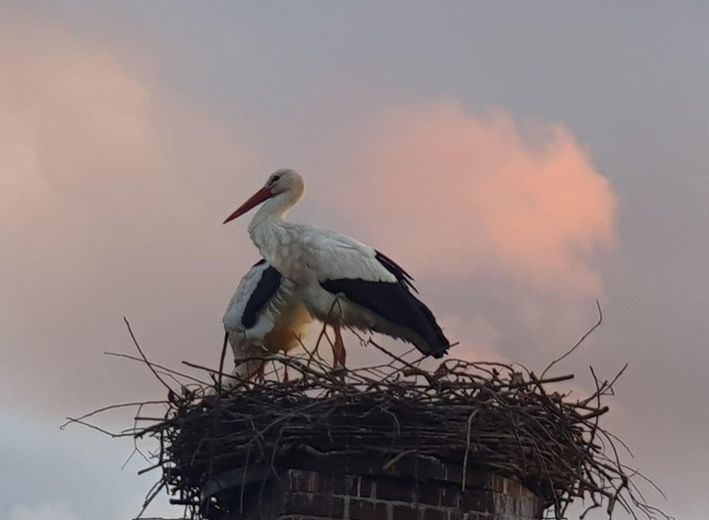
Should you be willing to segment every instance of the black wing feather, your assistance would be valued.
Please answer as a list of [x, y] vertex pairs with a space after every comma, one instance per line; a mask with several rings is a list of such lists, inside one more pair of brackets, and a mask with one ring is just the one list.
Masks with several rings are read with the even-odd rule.
[[391, 282], [380, 282], [366, 281], [359, 279], [338, 279], [322, 281], [321, 285], [324, 289], [334, 294], [342, 294], [349, 300], [366, 308], [390, 322], [396, 325], [412, 330], [424, 340], [425, 346], [416, 345], [423, 353], [439, 358], [445, 354], [449, 346], [449, 342], [442, 331], [430, 309], [408, 290], [410, 283], [408, 279]]
[[[263, 272], [260, 279], [246, 304], [241, 320], [242, 324], [248, 329], [254, 326], [256, 322], [258, 313], [264, 308], [280, 287], [282, 276], [275, 268], [269, 265]], [[266, 261], [262, 260], [254, 265], [260, 265]]]
[[389, 257], [377, 250], [375, 250], [375, 257], [385, 269], [395, 276], [397, 280], [407, 288], [417, 293], [419, 293], [413, 284], [414, 279], [410, 274]]

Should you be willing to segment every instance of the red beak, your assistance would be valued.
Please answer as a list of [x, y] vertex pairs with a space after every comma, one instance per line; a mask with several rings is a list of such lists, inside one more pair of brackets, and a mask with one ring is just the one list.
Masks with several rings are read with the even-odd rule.
[[244, 214], [254, 207], [272, 197], [273, 193], [267, 187], [263, 187], [258, 191], [244, 203], [225, 220], [224, 223], [225, 224], [235, 219]]

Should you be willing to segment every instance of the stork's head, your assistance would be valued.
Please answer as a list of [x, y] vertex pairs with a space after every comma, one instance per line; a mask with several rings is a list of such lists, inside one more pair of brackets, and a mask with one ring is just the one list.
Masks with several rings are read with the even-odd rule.
[[282, 202], [279, 209], [283, 211], [293, 205], [302, 196], [304, 189], [304, 182], [302, 178], [295, 170], [284, 168], [276, 171], [270, 175], [265, 185], [245, 202], [224, 221], [225, 224], [231, 221], [246, 213], [251, 209], [269, 199], [276, 198], [280, 199]]
[[296, 191], [300, 194], [302, 194], [304, 182], [302, 178], [295, 170], [284, 168], [276, 171], [270, 175], [266, 183], [265, 188], [268, 188], [274, 196], [292, 190]]

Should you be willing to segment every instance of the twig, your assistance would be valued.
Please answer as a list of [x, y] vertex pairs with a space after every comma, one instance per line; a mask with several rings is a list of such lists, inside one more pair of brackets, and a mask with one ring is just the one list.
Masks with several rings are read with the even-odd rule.
[[461, 490], [465, 492], [467, 476], [468, 461], [470, 450], [471, 427], [473, 418], [477, 415], [478, 411], [477, 409], [469, 414], [466, 424], [466, 447], [463, 462], [461, 485]]
[[217, 395], [221, 395], [222, 389], [222, 381], [224, 370], [224, 365], [229, 336], [229, 332], [225, 331], [222, 349], [221, 350], [219, 365], [219, 370], [217, 384]]
[[[603, 319], [598, 301], [599, 320], [571, 349], [550, 363], [539, 377], [518, 363], [476, 362], [448, 358], [431, 371], [423, 369], [415, 349], [396, 356], [370, 338], [367, 342], [386, 355], [385, 361], [373, 366], [353, 367], [337, 375], [313, 347], [300, 356], [273, 355], [239, 360], [258, 360], [276, 367], [258, 381], [224, 373], [225, 344], [222, 349], [218, 370], [185, 361], [185, 365], [210, 375], [213, 385], [183, 384], [185, 374], [169, 371], [182, 387], [181, 394], [170, 392], [169, 400], [152, 402], [166, 405], [164, 417], [138, 412], [133, 419], [133, 427], [118, 434], [90, 424], [84, 420], [114, 408], [143, 405], [135, 402], [105, 407], [68, 421], [61, 428], [74, 421], [115, 437], [130, 435], [158, 443], [159, 449], [149, 453], [152, 464], [140, 472], [162, 469], [161, 478], [145, 499], [147, 504], [157, 490], [168, 488], [174, 503], [184, 504], [191, 518], [201, 518], [206, 503], [226, 514], [237, 515], [246, 502], [265, 489], [265, 481], [250, 469], [255, 465], [274, 474], [293, 457], [315, 458], [326, 464], [330, 459], [372, 457], [386, 472], [407, 455], [415, 462], [425, 458], [462, 468], [461, 490], [466, 491], [469, 468], [480, 468], [527, 483], [534, 493], [552, 503], [554, 519], [562, 519], [572, 501], [582, 498], [592, 504], [583, 514], [598, 507], [653, 519], [669, 517], [647, 503], [634, 479], [640, 473], [624, 464], [615, 445], [626, 445], [598, 422], [609, 409], [606, 403], [626, 365], [609, 381], [601, 381], [592, 370], [596, 388], [590, 397], [573, 400], [547, 386], [572, 379], [573, 375], [546, 376], [547, 371], [572, 353], [600, 324]], [[238, 468], [242, 478], [228, 502], [205, 493], [205, 481]], [[292, 369], [299, 376], [286, 382], [279, 380], [279, 373]], [[170, 370], [148, 362], [140, 349], [142, 360], [155, 372]], [[242, 383], [225, 389], [224, 378], [232, 378]], [[327, 337], [324, 326], [320, 339]]]
[[559, 357], [550, 362], [541, 374], [540, 379], [543, 379], [548, 370], [555, 365], [570, 355], [584, 342], [586, 338], [596, 330], [602, 323], [603, 319], [603, 315], [602, 310], [600, 304], [598, 300], [596, 300], [596, 305], [598, 313], [598, 320], [591, 328], [587, 330], [577, 342], [568, 350]]
[[172, 388], [164, 381], [153, 366], [149, 361], [142, 350], [133, 332], [130, 323], [124, 315], [123, 320], [127, 328], [133, 343], [143, 359], [145, 363], [154, 375], [159, 382], [170, 392], [172, 392]]

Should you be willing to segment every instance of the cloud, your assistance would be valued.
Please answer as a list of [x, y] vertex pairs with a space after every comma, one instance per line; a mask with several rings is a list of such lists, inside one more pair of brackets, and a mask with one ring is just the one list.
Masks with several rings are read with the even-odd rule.
[[469, 319], [463, 319], [460, 315], [452, 314], [443, 316], [439, 320], [447, 335], [452, 342], [460, 342], [451, 351], [451, 356], [468, 361], [479, 361], [507, 363], [511, 361], [500, 354], [496, 347], [499, 340], [499, 332], [479, 314]]
[[[176, 519], [182, 517], [184, 512], [184, 506], [170, 505], [168, 497], [166, 493], [161, 493], [154, 499], [140, 518], [148, 519], [152, 518], [169, 519]], [[127, 498], [122, 505], [117, 508], [110, 517], [106, 517], [106, 520], [112, 519], [117, 520], [131, 520], [136, 519], [139, 512], [145, 499], [145, 493], [141, 493]]]
[[73, 514], [67, 505], [63, 504], [42, 504], [34, 506], [20, 504], [11, 507], [6, 520], [78, 520], [78, 517]]
[[[4, 361], [2, 385], [13, 389], [13, 399], [29, 399], [46, 406], [50, 402], [75, 403], [77, 395], [96, 404], [119, 389], [128, 390], [114, 360], [108, 366], [100, 353], [104, 350], [120, 350], [129, 345], [119, 323], [124, 313], [133, 319], [151, 356], [184, 357], [196, 351], [211, 359], [217, 355], [221, 312], [234, 282], [257, 253], [249, 251], [238, 258], [220, 223], [234, 199], [222, 189], [248, 169], [253, 157], [243, 139], [195, 103], [161, 84], [150, 65], [133, 63], [117, 49], [77, 35], [52, 24], [9, 17], [0, 20], [0, 60], [8, 73], [0, 76], [0, 235], [5, 253], [0, 260], [3, 295], [0, 301], [0, 347]], [[117, 377], [105, 377], [108, 370]]]
[[[17, 395], [47, 408], [97, 405], [123, 398], [144, 397], [151, 377], [140, 368], [101, 358], [101, 351], [132, 349], [119, 318], [128, 314], [141, 342], [153, 359], [175, 366], [182, 358], [212, 364], [218, 355], [222, 311], [237, 280], [257, 254], [244, 232], [218, 225], [241, 197], [258, 185], [269, 168], [260, 166], [245, 139], [194, 103], [159, 82], [151, 64], [136, 65], [119, 51], [52, 25], [33, 22], [30, 41], [26, 24], [7, 21], [0, 59], [17, 73], [0, 77], [0, 156], [0, 235], [9, 254], [0, 261], [4, 292], [0, 305], [0, 343], [6, 362], [2, 383]], [[603, 285], [591, 262], [594, 253], [613, 244], [615, 195], [568, 130], [553, 124], [520, 125], [502, 110], [476, 116], [450, 101], [387, 111], [365, 125], [362, 140], [352, 145], [359, 153], [338, 176], [338, 222], [355, 222], [360, 236], [403, 262], [419, 279], [440, 281], [439, 287], [465, 279], [495, 279], [527, 288], [595, 295]], [[492, 357], [512, 327], [489, 314], [471, 315], [490, 301], [488, 297], [472, 304], [467, 293], [450, 291], [443, 306], [426, 297], [471, 355]], [[311, 201], [314, 223], [331, 209], [331, 199]], [[254, 174], [232, 196], [222, 189], [244, 179], [245, 170]], [[515, 296], [519, 306], [537, 307], [538, 297]], [[527, 315], [535, 323], [546, 323], [548, 316]]]
[[[106, 519], [125, 520], [134, 518], [140, 510], [144, 500], [156, 477], [152, 472], [140, 476], [135, 473], [151, 464], [138, 455], [126, 462], [135, 448], [131, 439], [112, 439], [78, 426], [59, 431], [55, 422], [35, 412], [3, 407], [3, 420], [0, 424], [0, 464], [9, 470], [0, 474], [0, 520], [32, 518], [50, 519], [67, 517], [82, 520]], [[167, 494], [160, 494], [146, 512], [146, 517], [174, 518], [180, 516], [181, 507], [168, 505]], [[144, 450], [151, 450], [156, 447], [150, 440], [139, 443]], [[129, 421], [122, 421], [118, 427], [124, 427]]]
[[404, 258], [418, 274], [449, 279], [459, 277], [495, 277], [514, 281], [524, 286], [546, 290], [576, 291], [585, 294], [597, 294], [603, 284], [591, 263], [592, 255], [614, 244], [616, 197], [606, 178], [596, 170], [587, 153], [567, 128], [560, 124], [540, 122], [521, 124], [503, 110], [493, 110], [481, 115], [468, 112], [457, 103], [445, 101], [418, 107], [406, 107], [385, 111], [373, 126], [355, 167], [347, 209], [362, 216], [363, 224], [381, 246]]

